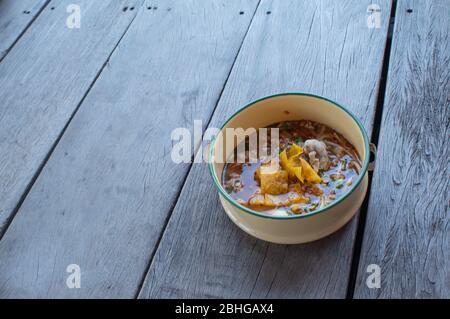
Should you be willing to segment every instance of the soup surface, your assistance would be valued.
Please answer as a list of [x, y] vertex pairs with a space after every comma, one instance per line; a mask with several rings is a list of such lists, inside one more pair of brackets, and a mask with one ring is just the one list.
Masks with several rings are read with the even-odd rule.
[[[308, 120], [278, 122], [267, 128], [279, 128], [279, 153], [270, 156], [270, 143], [266, 155], [256, 154], [256, 161], [250, 161], [251, 156], [246, 146], [245, 160], [240, 163], [236, 160], [225, 165], [222, 178], [223, 186], [233, 199], [246, 207], [272, 215], [283, 216], [309, 213], [325, 207], [340, 197], [348, 191], [360, 172], [361, 166], [361, 161], [355, 148], [340, 134], [326, 125]], [[270, 142], [270, 131], [269, 129], [268, 140]], [[245, 142], [248, 147], [249, 138]]]

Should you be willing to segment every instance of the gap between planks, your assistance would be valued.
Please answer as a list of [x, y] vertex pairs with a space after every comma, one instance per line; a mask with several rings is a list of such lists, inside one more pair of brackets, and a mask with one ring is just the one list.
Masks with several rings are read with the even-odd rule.
[[[371, 142], [377, 146], [379, 138], [381, 124], [385, 98], [387, 81], [393, 36], [393, 31], [395, 24], [395, 17], [397, 5], [397, 0], [393, 0], [390, 16], [390, 21], [388, 29], [388, 35], [385, 48], [378, 92], [373, 125], [371, 137]], [[364, 200], [360, 210], [356, 233], [353, 251], [347, 290], [346, 299], [353, 299], [355, 288], [361, 253], [368, 208], [372, 185], [372, 172], [369, 172], [368, 189]]]
[[[153, 249], [153, 251], [150, 255], [148, 263], [142, 276], [136, 292], [133, 299], [138, 299], [140, 293], [152, 263], [155, 255], [159, 247], [164, 234], [170, 219], [177, 204], [181, 193], [185, 186], [189, 175], [192, 169], [195, 157], [200, 149], [200, 145], [194, 151], [191, 159], [191, 163], [183, 179], [182, 184], [177, 193], [176, 199], [171, 206], [165, 220], [159, 236]], [[238, 49], [226, 78], [223, 84], [220, 94], [215, 102], [214, 107], [205, 128], [208, 128], [210, 124], [214, 114], [220, 101], [225, 88], [236, 61], [240, 53], [243, 44], [247, 36], [249, 30], [253, 22], [255, 15], [258, 10], [261, 0], [258, 0], [257, 4], [251, 18], [246, 31]]]

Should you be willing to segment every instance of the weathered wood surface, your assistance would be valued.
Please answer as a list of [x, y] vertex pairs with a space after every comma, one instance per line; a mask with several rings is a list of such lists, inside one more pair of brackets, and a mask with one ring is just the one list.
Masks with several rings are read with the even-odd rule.
[[30, 24], [49, 1], [50, 0], [2, 0], [0, 3], [0, 62], [10, 49]]
[[73, 2], [68, 0], [53, 3], [45, 8], [0, 64], [0, 203], [0, 235], [3, 231], [27, 188], [69, 119], [83, 98], [136, 14], [136, 10], [124, 12], [122, 10], [124, 3], [140, 3], [136, 1], [93, 1], [85, 0], [77, 2], [81, 9], [81, 29], [71, 29], [66, 26], [66, 20], [69, 15], [66, 11], [67, 5]]
[[[292, 246], [269, 244], [250, 237], [233, 225], [227, 217], [218, 201], [217, 193], [205, 165], [194, 165], [183, 189], [154, 258], [139, 296], [143, 298], [154, 297], [255, 297], [260, 298], [345, 297], [350, 270], [356, 226], [356, 218], [339, 232], [325, 239], [309, 244]], [[371, 132], [391, 5], [390, 1], [378, 1], [381, 11], [381, 29], [369, 29], [366, 24], [366, 10], [371, 1], [268, 1], [262, 0], [256, 14], [211, 123], [215, 127], [219, 126], [237, 109], [248, 102], [262, 96], [285, 91], [303, 91], [322, 94], [345, 104], [363, 121], [367, 129]]]
[[[379, 143], [377, 165], [373, 180], [355, 294], [356, 298], [450, 298], [450, 238], [449, 215], [449, 161], [450, 155], [449, 142], [450, 94], [450, 2], [445, 0], [435, 1], [398, 1], [395, 27]], [[370, 289], [366, 286], [367, 268], [369, 264], [378, 264], [381, 268], [381, 289]]]
[[[209, 119], [218, 100], [257, 5], [257, 1], [181, 1], [148, 2], [141, 9], [102, 73], [76, 114], [0, 243], [0, 297], [135, 297], [144, 276], [152, 253], [159, 238], [169, 212], [173, 206], [187, 173], [188, 165], [175, 165], [171, 159], [171, 131], [177, 127], [191, 127], [194, 119]], [[81, 269], [81, 289], [68, 289], [66, 285], [66, 266], [77, 263]]]

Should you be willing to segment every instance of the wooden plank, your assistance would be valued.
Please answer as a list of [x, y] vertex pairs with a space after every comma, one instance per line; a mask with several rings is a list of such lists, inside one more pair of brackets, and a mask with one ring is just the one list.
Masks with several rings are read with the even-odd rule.
[[[150, 268], [141, 293], [140, 298], [157, 297], [177, 298], [186, 297], [289, 298], [310, 297], [345, 297], [349, 273], [356, 227], [355, 219], [341, 231], [325, 239], [309, 244], [291, 246], [270, 244], [250, 237], [233, 225], [219, 204], [216, 190], [208, 173], [206, 165], [194, 165], [181, 194]], [[390, 10], [390, 1], [380, 1], [382, 23], [380, 29], [369, 29], [366, 25], [366, 10], [371, 1], [344, 1], [338, 3], [332, 0], [319, 2], [311, 1], [262, 1], [259, 7], [211, 123], [216, 128], [240, 107], [259, 97], [280, 92], [306, 91], [324, 95], [346, 104], [362, 121], [371, 132], [376, 96], [380, 76]]]
[[123, 4], [140, 3], [136, 1], [110, 1], [95, 2], [86, 0], [77, 2], [81, 10], [81, 29], [71, 29], [66, 26], [66, 20], [69, 15], [65, 10], [72, 1], [66, 0], [47, 6], [24, 35], [4, 59], [0, 65], [0, 100], [2, 104], [0, 112], [0, 235], [3, 232], [34, 175], [45, 160], [47, 154], [77, 107], [105, 64], [109, 56], [134, 18], [137, 10], [122, 12]]
[[[377, 166], [374, 174], [355, 293], [356, 298], [450, 298], [449, 166], [450, 150], [449, 146], [450, 90], [450, 4], [447, 0], [431, 1], [408, 0], [398, 2], [384, 109], [379, 141]], [[378, 264], [381, 270], [381, 289], [369, 289], [366, 283], [368, 276], [367, 267], [371, 264]]]
[[0, 2], [0, 62], [17, 40], [23, 33], [49, 1], [49, 0], [4, 0]]
[[[186, 176], [189, 165], [175, 165], [171, 159], [171, 130], [180, 127], [191, 127], [194, 119], [209, 119], [217, 102], [257, 5], [257, 1], [221, 1], [179, 0], [160, 3], [149, 1], [139, 13], [103, 72], [73, 119], [0, 244], [0, 297], [132, 297], [136, 295], [168, 214], [174, 203]], [[81, 289], [68, 289], [66, 285], [66, 266], [77, 263], [81, 269]]]

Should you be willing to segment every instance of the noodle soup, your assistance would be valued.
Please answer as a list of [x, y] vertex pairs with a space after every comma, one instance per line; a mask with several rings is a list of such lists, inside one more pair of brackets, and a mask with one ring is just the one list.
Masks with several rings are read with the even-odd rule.
[[250, 155], [245, 153], [245, 163], [234, 162], [225, 164], [222, 176], [222, 183], [224, 188], [231, 197], [239, 203], [253, 210], [276, 216], [284, 216], [305, 214], [327, 206], [347, 192], [359, 175], [361, 168], [361, 160], [354, 146], [347, 141], [341, 134], [323, 124], [307, 120], [289, 121], [272, 124], [268, 128], [279, 128], [279, 153], [274, 157], [259, 156], [256, 162], [249, 161]]

